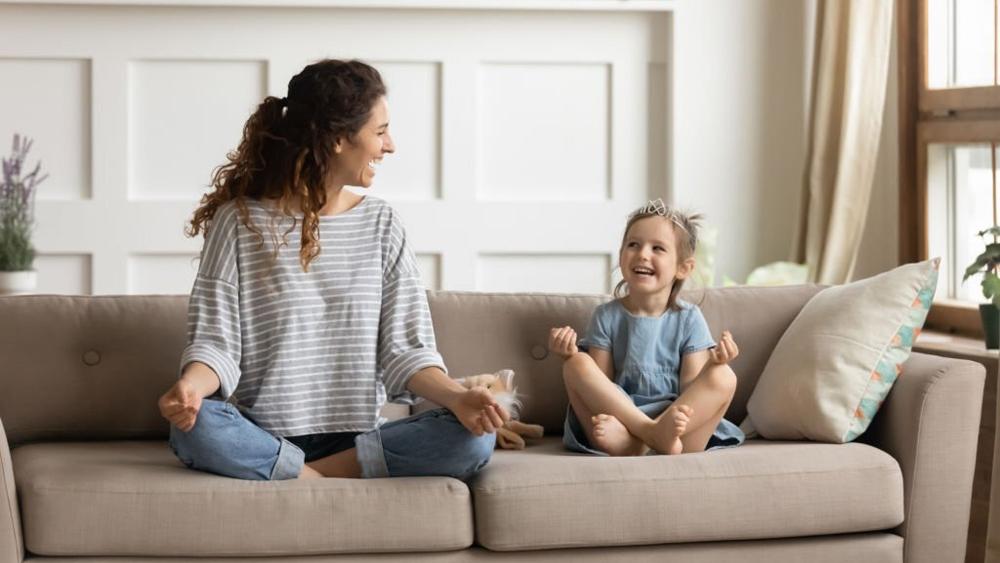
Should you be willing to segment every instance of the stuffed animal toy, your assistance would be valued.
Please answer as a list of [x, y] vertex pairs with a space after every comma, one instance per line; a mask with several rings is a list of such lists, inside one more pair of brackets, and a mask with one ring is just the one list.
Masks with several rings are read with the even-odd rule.
[[508, 368], [495, 373], [475, 375], [456, 380], [468, 388], [484, 387], [491, 392], [500, 404], [504, 406], [511, 415], [511, 419], [501, 428], [497, 432], [497, 445], [504, 449], [523, 449], [526, 445], [524, 437], [539, 438], [543, 436], [544, 428], [536, 424], [526, 424], [518, 420], [521, 403], [517, 398], [517, 391], [513, 384], [514, 372]]

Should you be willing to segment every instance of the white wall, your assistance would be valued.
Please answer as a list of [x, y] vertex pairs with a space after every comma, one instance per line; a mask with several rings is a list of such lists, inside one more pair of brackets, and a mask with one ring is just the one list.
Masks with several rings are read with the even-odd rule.
[[[780, 0], [678, 0], [673, 13], [652, 16], [648, 25], [640, 15], [539, 13], [537, 26], [508, 16], [509, 32], [491, 28], [497, 37], [518, 37], [519, 29], [549, 33], [555, 19], [604, 41], [577, 48], [563, 39], [550, 46], [519, 45], [514, 57], [526, 62], [585, 62], [611, 65], [611, 148], [618, 151], [606, 159], [612, 185], [592, 197], [550, 183], [548, 199], [585, 199], [569, 206], [541, 206], [532, 191], [496, 198], [493, 180], [509, 182], [502, 167], [491, 177], [489, 163], [462, 157], [462, 138], [441, 131], [464, 131], [457, 111], [475, 115], [470, 96], [457, 89], [441, 115], [418, 111], [458, 87], [473, 83], [454, 81], [450, 67], [467, 73], [473, 66], [440, 66], [442, 60], [469, 59], [458, 41], [401, 54], [384, 41], [335, 52], [318, 45], [304, 47], [314, 53], [418, 62], [395, 66], [394, 81], [416, 97], [394, 104], [397, 135], [410, 149], [387, 168], [377, 188], [409, 217], [429, 286], [468, 289], [508, 289], [599, 290], [611, 279], [592, 287], [563, 287], [531, 274], [559, 254], [580, 280], [610, 266], [624, 214], [640, 197], [667, 193], [679, 206], [707, 213], [709, 225], [718, 230], [715, 283], [725, 275], [741, 281], [753, 267], [790, 256], [799, 204], [805, 151], [806, 15], [812, 3]], [[45, 183], [38, 243], [46, 292], [184, 291], [197, 243], [180, 237], [180, 224], [194, 206], [194, 194], [188, 203], [138, 202], [129, 184], [144, 178], [118, 165], [129, 145], [118, 132], [144, 123], [118, 115], [109, 123], [104, 112], [122, 106], [129, 98], [120, 88], [127, 80], [110, 72], [120, 67], [93, 60], [94, 46], [76, 55], [72, 42], [85, 41], [101, 25], [118, 34], [110, 21], [125, 11], [140, 18], [145, 11], [157, 11], [160, 29], [182, 23], [190, 8], [35, 7], [25, 5], [0, 7], [0, 30], [10, 26], [0, 39], [0, 64], [8, 85], [0, 93], [10, 111], [0, 125], [0, 147], [6, 147], [9, 129], [32, 130], [14, 119], [39, 113], [31, 105], [47, 104], [53, 119], [40, 130], [62, 147], [46, 163], [65, 172]], [[876, 182], [856, 276], [861, 278], [896, 264], [898, 218], [895, 66], [893, 62]], [[94, 235], [76, 236], [50, 222], [80, 210], [88, 223], [106, 215], [100, 202], [109, 192], [141, 212], [157, 210], [151, 224], [137, 219], [110, 228], [127, 233], [137, 229], [169, 230], [176, 239], [151, 241], [147, 235], [131, 236], [131, 250], [104, 248]], [[578, 209], [590, 218], [608, 217], [600, 229], [585, 229], [586, 242], [564, 228], [535, 246], [524, 236], [508, 236], [525, 222], [573, 214]], [[480, 264], [473, 248], [433, 225], [450, 197], [466, 201], [455, 216], [474, 226], [490, 218], [505, 224], [477, 243], [485, 253]], [[450, 11], [433, 11], [420, 15], [421, 27], [391, 11], [370, 12], [389, 38], [419, 28], [440, 32], [463, 17]], [[277, 65], [232, 68], [248, 84], [267, 74], [266, 90], [279, 94], [289, 73], [301, 67], [297, 47], [284, 46]], [[162, 43], [132, 42], [131, 51], [159, 58], [190, 60], [189, 49], [172, 49]], [[51, 29], [77, 25], [89, 10], [102, 17], [54, 42], [31, 24]], [[16, 75], [26, 63], [37, 88], [19, 102]], [[220, 54], [221, 60], [246, 59], [237, 47]], [[253, 62], [268, 59], [267, 48], [252, 47]], [[624, 127], [613, 113], [635, 106]], [[183, 173], [201, 182], [210, 170], [196, 169]], [[670, 109], [658, 115], [645, 109], [661, 101]], [[402, 190], [402, 178], [428, 180]], [[669, 118], [669, 139], [657, 132]], [[312, 21], [325, 11], [303, 11]], [[183, 278], [167, 279], [182, 265]], [[280, 18], [292, 30], [294, 16]], [[225, 140], [239, 132], [227, 127]], [[484, 196], [490, 206], [478, 208]]]
[[[806, 21], [813, 1], [757, 0], [742, 3], [723, 0], [692, 0], [680, 2], [675, 12], [673, 200], [679, 205], [707, 213], [709, 224], [718, 229], [715, 281], [726, 275], [740, 281], [756, 266], [790, 257], [800, 204], [806, 145], [807, 57], [811, 57]], [[896, 61], [891, 63], [880, 151], [867, 223], [855, 272], [856, 280], [891, 268], [897, 264], [898, 234], [898, 166]]]
[[715, 264], [717, 283], [723, 274], [741, 281], [754, 266], [788, 258], [794, 233], [805, 152], [804, 78], [805, 66], [804, 2], [777, 0], [733, 1], [722, 0], [681, 1], [675, 12], [674, 117], [673, 199], [677, 205], [706, 213], [708, 223], [719, 230]]
[[52, 177], [39, 190], [36, 264], [42, 292], [97, 293], [188, 293], [201, 240], [184, 239], [182, 230], [216, 166], [238, 141], [243, 122], [264, 94], [284, 95], [288, 79], [306, 64], [322, 57], [361, 58], [380, 68], [387, 79], [397, 153], [387, 158], [371, 193], [389, 200], [401, 214], [429, 287], [466, 290], [608, 292], [612, 286], [612, 268], [625, 215], [649, 197], [666, 194], [668, 59], [671, 48], [669, 3], [633, 11], [609, 3], [603, 12], [587, 1], [561, 3], [558, 9], [434, 9], [411, 3], [408, 9], [364, 9], [331, 0], [323, 7], [254, 6], [246, 7], [154, 6], [157, 0], [135, 0], [140, 6], [0, 4], [0, 145], [17, 130], [37, 139], [31, 162], [41, 157]]

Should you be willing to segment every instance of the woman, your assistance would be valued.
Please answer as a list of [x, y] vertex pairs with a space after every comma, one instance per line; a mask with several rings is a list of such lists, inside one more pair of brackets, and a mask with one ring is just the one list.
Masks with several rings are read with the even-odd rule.
[[[213, 177], [214, 191], [204, 197], [191, 222], [188, 235], [206, 234], [200, 265], [188, 308], [188, 343], [181, 361], [181, 378], [159, 399], [160, 412], [171, 424], [170, 444], [188, 467], [244, 479], [445, 475], [467, 480], [489, 461], [497, 430], [509, 417], [484, 388], [468, 390], [449, 378], [435, 346], [433, 329], [417, 266], [398, 216], [384, 201], [344, 190], [345, 184], [370, 188], [384, 155], [394, 153], [384, 86], [378, 71], [362, 62], [327, 60], [307, 66], [289, 82], [287, 98], [266, 97], [245, 125], [241, 144]], [[411, 403], [417, 394], [446, 407], [382, 425], [378, 413], [386, 400]]]

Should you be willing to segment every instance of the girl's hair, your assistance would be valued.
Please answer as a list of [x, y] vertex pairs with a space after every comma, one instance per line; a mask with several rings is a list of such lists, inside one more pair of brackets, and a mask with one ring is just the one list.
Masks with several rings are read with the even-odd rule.
[[[623, 235], [619, 251], [619, 257], [624, 249], [629, 231], [636, 222], [651, 217], [660, 217], [669, 222], [674, 230], [676, 243], [677, 265], [694, 256], [697, 245], [698, 233], [704, 215], [693, 213], [685, 213], [673, 208], [665, 206], [661, 200], [655, 200], [632, 213], [629, 217]], [[675, 279], [672, 286], [668, 300], [667, 309], [679, 310], [677, 303], [677, 297], [684, 283], [684, 279]], [[627, 282], [623, 278], [614, 289], [614, 296], [619, 299], [628, 295]]]
[[[293, 217], [293, 204], [297, 203], [303, 215], [299, 259], [304, 271], [308, 271], [310, 262], [319, 254], [319, 212], [326, 202], [325, 184], [330, 172], [331, 158], [337, 140], [352, 140], [369, 118], [375, 103], [387, 92], [378, 70], [360, 61], [323, 60], [307, 66], [290, 80], [286, 98], [266, 97], [246, 122], [239, 147], [227, 155], [228, 162], [214, 170], [212, 182], [213, 191], [204, 195], [185, 233], [192, 237], [208, 230], [219, 207], [234, 199], [242, 221], [257, 237], [259, 244], [263, 245], [263, 234], [250, 220], [246, 199], [275, 198], [282, 215]], [[294, 218], [279, 243], [274, 219], [269, 229], [273, 247], [273, 259], [277, 258], [279, 246], [287, 244], [287, 235], [297, 226]]]

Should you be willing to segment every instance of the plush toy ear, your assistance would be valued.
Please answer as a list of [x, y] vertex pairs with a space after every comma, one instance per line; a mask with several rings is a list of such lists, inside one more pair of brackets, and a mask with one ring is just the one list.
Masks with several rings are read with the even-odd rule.
[[528, 424], [515, 420], [511, 420], [505, 426], [519, 435], [532, 438], [541, 438], [544, 434], [544, 429], [542, 426], [535, 424]]
[[497, 444], [503, 449], [523, 449], [526, 444], [523, 438], [513, 431], [501, 426], [497, 431]]
[[497, 377], [503, 382], [503, 387], [509, 390], [513, 389], [513, 385], [512, 381], [514, 376], [514, 371], [510, 369], [502, 369], [496, 373]]

